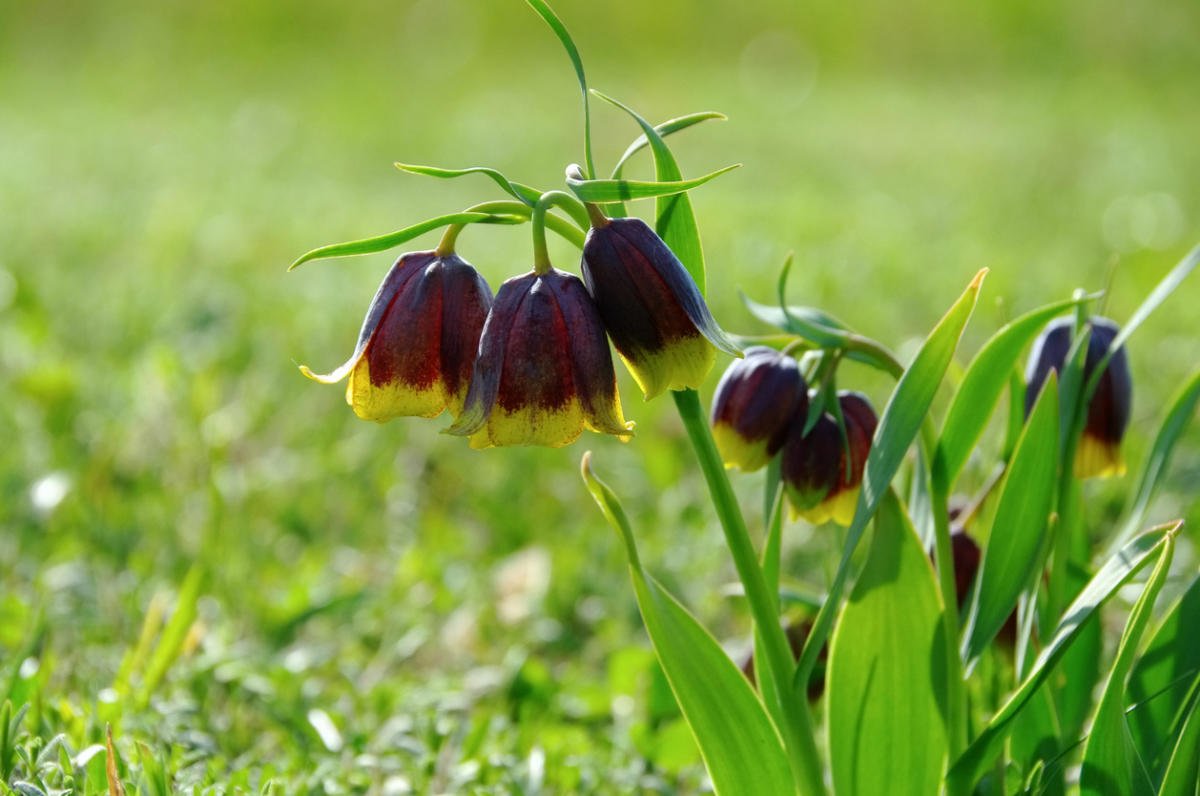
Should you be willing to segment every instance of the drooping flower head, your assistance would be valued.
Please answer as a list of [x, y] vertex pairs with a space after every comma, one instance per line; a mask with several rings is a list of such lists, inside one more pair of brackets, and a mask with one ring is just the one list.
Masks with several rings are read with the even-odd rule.
[[323, 383], [335, 383], [349, 376], [345, 398], [359, 417], [382, 422], [398, 416], [435, 417], [448, 408], [453, 416], [462, 411], [480, 334], [493, 297], [485, 280], [466, 262], [455, 254], [440, 255], [434, 252], [415, 252], [402, 255], [388, 272], [371, 302], [353, 354], [340, 368], [322, 376], [301, 365], [303, 374]]
[[755, 345], [744, 352], [744, 358], [733, 361], [722, 376], [714, 395], [711, 419], [714, 439], [725, 465], [751, 471], [761, 468], [782, 448], [794, 416], [805, 416], [808, 410], [807, 384], [794, 357], [769, 348]]
[[668, 389], [698, 388], [714, 363], [717, 348], [737, 356], [740, 351], [728, 341], [713, 318], [694, 280], [672, 251], [646, 223], [634, 217], [595, 220], [583, 248], [582, 274], [616, 349], [648, 400]]
[[[1123, 346], [1115, 351], [1101, 375], [1089, 405], [1083, 432], [1078, 444], [1074, 466], [1076, 476], [1080, 478], [1117, 476], [1124, 473], [1125, 467], [1119, 446], [1129, 422], [1132, 398], [1132, 384], [1126, 352]], [[1071, 346], [1074, 323], [1073, 318], [1061, 318], [1051, 323], [1034, 344], [1027, 369], [1026, 416], [1030, 411], [1051, 370], [1061, 374]], [[1120, 329], [1112, 320], [1093, 316], [1087, 322], [1091, 332], [1084, 367], [1084, 383], [1091, 379]]]
[[787, 495], [794, 514], [816, 525], [831, 520], [841, 525], [849, 525], [854, 516], [866, 461], [878, 421], [873, 408], [865, 396], [856, 392], [839, 392], [838, 399], [845, 426], [845, 439], [841, 434], [836, 420], [829, 412], [823, 413], [807, 435], [803, 434], [805, 419], [802, 414], [796, 417], [783, 448], [781, 473]]
[[463, 413], [446, 432], [471, 438], [472, 447], [531, 445], [564, 446], [574, 441], [585, 428], [626, 438], [632, 434], [633, 424], [624, 420], [617, 391], [614, 369], [602, 321], [590, 296], [578, 277], [551, 268], [540, 274], [533, 272], [507, 280], [501, 287], [484, 326]]

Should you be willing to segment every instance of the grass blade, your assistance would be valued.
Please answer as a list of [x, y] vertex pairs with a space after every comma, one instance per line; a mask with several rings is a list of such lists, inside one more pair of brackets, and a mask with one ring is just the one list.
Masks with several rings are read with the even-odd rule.
[[1200, 578], [1195, 578], [1176, 604], [1169, 610], [1134, 668], [1128, 689], [1130, 700], [1140, 706], [1130, 715], [1130, 729], [1141, 756], [1154, 774], [1161, 772], [1171, 749], [1171, 740], [1182, 720], [1181, 713], [1184, 703], [1182, 696], [1188, 684], [1200, 670], [1200, 635], [1195, 630], [1200, 627]]
[[941, 601], [931, 565], [898, 498], [890, 489], [880, 505], [869, 555], [833, 635], [829, 662], [828, 733], [834, 791], [855, 794], [937, 793], [946, 762], [947, 733], [938, 701], [945, 686], [936, 680], [944, 677], [945, 639]]
[[1200, 677], [1193, 684], [1189, 708], [1158, 792], [1159, 796], [1195, 796], [1200, 778], [1200, 696], [1197, 692], [1200, 688]]
[[1168, 535], [1155, 567], [1130, 615], [1099, 703], [1084, 752], [1081, 779], [1082, 793], [1099, 795], [1118, 792], [1142, 796], [1154, 793], [1154, 788], [1136, 750], [1126, 720], [1127, 682], [1136, 657], [1141, 638], [1151, 618], [1154, 604], [1166, 580], [1174, 550], [1174, 535]]
[[1109, 559], [1064, 613], [1059, 625], [1022, 682], [951, 768], [947, 776], [949, 793], [967, 793], [1000, 754], [1015, 719], [1079, 635], [1081, 628], [1110, 597], [1159, 551], [1178, 530], [1183, 522], [1179, 521], [1147, 532], [1133, 540], [1115, 556]]

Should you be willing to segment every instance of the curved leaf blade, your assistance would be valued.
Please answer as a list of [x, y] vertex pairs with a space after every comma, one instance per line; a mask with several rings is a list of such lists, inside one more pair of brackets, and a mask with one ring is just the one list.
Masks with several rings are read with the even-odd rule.
[[688, 191], [734, 169], [739, 168], [741, 164], [734, 164], [702, 176], [688, 180], [644, 181], [616, 179], [587, 180], [567, 179], [567, 184], [579, 199], [586, 202], [601, 203], [668, 196]]
[[1200, 625], [1200, 578], [1195, 578], [1185, 592], [1167, 613], [1133, 670], [1128, 689], [1130, 700], [1138, 704], [1138, 709], [1130, 714], [1130, 730], [1142, 758], [1155, 774], [1161, 772], [1170, 753], [1171, 740], [1182, 719], [1181, 712], [1185, 701], [1180, 698], [1185, 692], [1188, 683], [1200, 670], [1200, 635], [1195, 631]]
[[1018, 442], [998, 499], [995, 517], [983, 556], [963, 644], [964, 663], [976, 659], [1001, 629], [1014, 608], [1021, 593], [1042, 572], [1046, 529], [1053, 506], [1058, 468], [1058, 392], [1056, 374], [1050, 373]]
[[[724, 114], [713, 110], [695, 113], [672, 119], [655, 126], [654, 130], [659, 136], [664, 138], [672, 134], [686, 129], [701, 122], [714, 119], [724, 121], [729, 118]], [[649, 139], [643, 134], [634, 140], [627, 148], [618, 161], [611, 175], [615, 180], [620, 177], [625, 165], [631, 157], [644, 148], [649, 145]]]
[[291, 264], [288, 269], [290, 271], [311, 260], [375, 253], [391, 249], [430, 231], [453, 224], [483, 223], [488, 224], [520, 224], [528, 219], [519, 215], [470, 212], [459, 212], [436, 217], [388, 234], [359, 240], [323, 246], [305, 253]]
[[1200, 692], [1200, 677], [1193, 682], [1189, 709], [1186, 712], [1176, 745], [1166, 768], [1161, 786], [1158, 792], [1159, 796], [1195, 796], [1200, 778]]
[[449, 169], [437, 167], [396, 162], [392, 164], [398, 169], [407, 173], [433, 177], [441, 179], [450, 179], [473, 174], [482, 174], [490, 178], [503, 190], [518, 200], [531, 207], [539, 200], [542, 192], [530, 186], [511, 181], [497, 170], [487, 167], [470, 167], [458, 169]]
[[898, 498], [891, 489], [880, 504], [868, 558], [843, 611], [832, 640], [828, 672], [828, 734], [834, 791], [849, 794], [937, 793], [946, 762], [948, 740], [938, 698], [945, 686], [934, 681], [947, 673], [936, 669], [947, 653], [940, 597], [931, 565]]
[[793, 681], [794, 689], [805, 687], [820, 650], [828, 636], [849, 572], [851, 558], [871, 517], [890, 485], [923, 423], [973, 310], [987, 269], [977, 273], [965, 290], [930, 333], [909, 367], [900, 378], [882, 414], [867, 459], [855, 515], [848, 532], [841, 560], [828, 594], [801, 655]]
[[1174, 536], [1169, 534], [1155, 567], [1130, 615], [1098, 707], [1084, 751], [1081, 778], [1081, 793], [1101, 795], [1116, 792], [1128, 793], [1137, 796], [1149, 796], [1154, 793], [1154, 788], [1136, 750], [1126, 719], [1127, 681], [1137, 655], [1139, 642], [1152, 616], [1153, 606], [1167, 577], [1174, 549]]
[[636, 598], [650, 639], [672, 690], [699, 747], [717, 794], [795, 794], [789, 763], [780, 738], [765, 709], [743, 675], [707, 630], [659, 583], [642, 569], [627, 516], [613, 492], [590, 469], [590, 454], [585, 454], [581, 469], [586, 486], [626, 546]]
[[543, 0], [526, 0], [527, 4], [535, 11], [552, 30], [564, 48], [573, 66], [582, 94], [584, 114], [585, 172], [588, 177], [593, 177], [595, 173], [592, 151], [590, 113], [590, 97], [582, 60], [577, 47], [565, 25], [550, 6]]
[[1166, 546], [1168, 538], [1176, 533], [1182, 522], [1178, 522], [1151, 530], [1133, 540], [1115, 556], [1106, 562], [1065, 612], [1053, 635], [1035, 661], [1024, 680], [990, 720], [987, 725], [952, 766], [947, 776], [948, 789], [953, 793], [967, 793], [999, 755], [1012, 728], [1013, 722], [1079, 635], [1086, 622], [1110, 597], [1150, 560], [1151, 556]]

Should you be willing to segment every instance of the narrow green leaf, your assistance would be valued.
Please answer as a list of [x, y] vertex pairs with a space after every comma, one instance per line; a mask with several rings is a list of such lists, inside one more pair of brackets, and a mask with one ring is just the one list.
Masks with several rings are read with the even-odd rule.
[[511, 181], [497, 170], [487, 167], [470, 167], [459, 169], [448, 169], [436, 167], [396, 162], [394, 166], [398, 169], [405, 172], [444, 179], [449, 179], [472, 174], [482, 174], [492, 179], [499, 187], [518, 200], [531, 207], [538, 201], [542, 193], [540, 190], [524, 184]]
[[[675, 254], [691, 275], [702, 296], [706, 293], [705, 262], [698, 228], [690, 199], [685, 192], [661, 197], [656, 202], [655, 228], [657, 233]], [[599, 97], [629, 114], [642, 129], [650, 145], [655, 162], [656, 178], [659, 182], [678, 182], [683, 180], [682, 174], [670, 149], [663, 139], [647, 121], [629, 107], [599, 92], [592, 91]]]
[[1158, 792], [1159, 796], [1195, 796], [1200, 788], [1197, 783], [1200, 783], [1200, 677], [1193, 682], [1191, 697], [1178, 739], [1165, 771], [1161, 786]]
[[625, 513], [614, 493], [590, 469], [590, 454], [585, 454], [581, 469], [587, 488], [626, 545], [635, 593], [646, 628], [673, 693], [695, 737], [717, 794], [794, 794], [789, 763], [780, 738], [765, 709], [743, 675], [709, 633], [663, 586], [644, 572], [638, 559], [633, 533]]
[[884, 410], [869, 451], [855, 515], [849, 530], [837, 572], [802, 654], [792, 685], [798, 690], [805, 687], [820, 650], [828, 636], [849, 572], [851, 558], [864, 531], [919, 431], [976, 303], [986, 269], [978, 273], [930, 334], [897, 384]]
[[1110, 545], [1110, 550], [1119, 547], [1144, 523], [1149, 507], [1166, 472], [1176, 443], [1188, 426], [1200, 401], [1200, 371], [1197, 371], [1175, 396], [1143, 466], [1135, 498], [1126, 523]]
[[828, 737], [834, 789], [841, 794], [937, 794], [946, 762], [947, 738], [938, 698], [946, 686], [937, 680], [945, 677], [946, 639], [941, 615], [942, 607], [932, 567], [904, 510], [891, 489], [881, 501], [868, 557], [833, 635], [828, 672]]
[[1175, 730], [1181, 723], [1182, 697], [1189, 683], [1200, 670], [1200, 592], [1200, 578], [1194, 578], [1190, 586], [1167, 613], [1135, 667], [1129, 685], [1129, 700], [1140, 705], [1130, 716], [1130, 729], [1139, 752], [1153, 773], [1161, 772], [1166, 762]]
[[1137, 655], [1140, 640], [1151, 619], [1154, 604], [1166, 580], [1174, 550], [1174, 534], [1169, 534], [1153, 571], [1131, 612], [1098, 706], [1084, 751], [1081, 778], [1081, 793], [1102, 796], [1116, 792], [1142, 796], [1154, 793], [1154, 788], [1136, 750], [1125, 716], [1127, 701], [1127, 681]]
[[1149, 531], [1133, 540], [1115, 556], [1109, 559], [1064, 613], [1062, 619], [1023, 681], [954, 764], [946, 777], [950, 793], [968, 793], [979, 778], [993, 763], [1000, 752], [1017, 716], [1050, 674], [1065, 652], [1073, 644], [1087, 620], [1158, 551], [1167, 544], [1168, 538], [1174, 535], [1182, 523], [1175, 523]]
[[1043, 567], [1047, 523], [1053, 506], [1058, 470], [1058, 394], [1056, 374], [1051, 373], [1040, 394], [1018, 443], [999, 495], [995, 517], [982, 559], [963, 644], [963, 660], [968, 663], [978, 657], [1001, 629], [1017, 603], [1019, 595], [1037, 578]]
[[659, 197], [675, 194], [690, 190], [740, 166], [735, 164], [694, 179], [657, 182], [653, 181], [619, 180], [579, 180], [568, 177], [567, 184], [581, 201], [601, 203], [625, 200]]
[[460, 212], [436, 217], [385, 235], [342, 243], [328, 245], [307, 252], [289, 266], [289, 271], [310, 260], [374, 253], [391, 249], [430, 231], [454, 224], [484, 223], [517, 224], [523, 223], [528, 218], [518, 215], [469, 212]]
[[[1197, 245], [1164, 277], [1123, 326], [1108, 348], [1109, 355], [1123, 346], [1133, 333], [1174, 291], [1182, 282], [1200, 263], [1200, 245]], [[1098, 377], [1106, 361], [1102, 360], [1102, 364], [1096, 369]]]
[[948, 488], [952, 487], [971, 451], [979, 440], [1013, 368], [1025, 347], [1051, 320], [1084, 300], [1077, 298], [1047, 305], [1023, 315], [1007, 324], [992, 336], [971, 362], [952, 400], [944, 422], [935, 460], [935, 469], [940, 468]]
[[543, 20], [551, 29], [561, 42], [573, 66], [582, 93], [584, 114], [584, 132], [586, 176], [590, 178], [595, 176], [595, 171], [592, 153], [589, 92], [582, 61], [578, 49], [565, 25], [549, 5], [543, 0], [525, 0], [528, 4]]
[[1044, 794], [1060, 794], [1064, 792], [1064, 781], [1062, 766], [1050, 765], [1062, 751], [1061, 732], [1053, 699], [1048, 689], [1039, 689], [1032, 697], [1026, 708], [1015, 717], [1010, 742], [1010, 755], [1024, 775], [1031, 775], [1040, 763], [1041, 769], [1040, 778], [1045, 789], [1036, 792]]
[[180, 588], [173, 613], [164, 627], [156, 647], [148, 662], [139, 697], [139, 703], [145, 705], [181, 652], [188, 633], [197, 616], [197, 607], [204, 581], [203, 571], [199, 565], [194, 565], [187, 574]]
[[[659, 136], [664, 138], [672, 134], [686, 129], [703, 121], [714, 119], [724, 121], [728, 118], [725, 114], [713, 111], [695, 113], [672, 119], [655, 126], [654, 130]], [[614, 168], [611, 176], [615, 179], [620, 178], [625, 165], [630, 158], [648, 145], [649, 139], [643, 134], [635, 139], [624, 152]]]

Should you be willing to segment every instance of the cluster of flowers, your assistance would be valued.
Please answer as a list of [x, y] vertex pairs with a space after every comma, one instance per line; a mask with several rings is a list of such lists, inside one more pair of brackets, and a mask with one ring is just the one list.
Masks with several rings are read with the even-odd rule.
[[744, 359], [732, 363], [718, 384], [712, 407], [712, 425], [715, 442], [727, 466], [752, 471], [765, 466], [772, 457], [782, 452], [781, 475], [793, 514], [818, 525], [830, 520], [847, 526], [853, 518], [866, 460], [878, 421], [872, 405], [862, 393], [839, 391], [836, 398], [842, 425], [830, 411], [823, 411], [807, 431], [811, 396], [798, 362], [786, 352], [756, 345], [746, 350]]
[[566, 446], [586, 428], [628, 439], [635, 424], [624, 420], [607, 335], [648, 399], [668, 389], [698, 388], [711, 369], [717, 349], [740, 355], [719, 329], [691, 275], [657, 234], [638, 218], [607, 218], [595, 211], [583, 249], [580, 278], [539, 262], [532, 271], [505, 281], [494, 298], [484, 278], [449, 246], [402, 255], [386, 275], [369, 308], [353, 354], [339, 369], [321, 376], [302, 366], [307, 377], [333, 384], [349, 376], [346, 399], [359, 417], [382, 422], [398, 416], [435, 417], [447, 410], [455, 420], [446, 432], [469, 437], [473, 448], [510, 445]]

